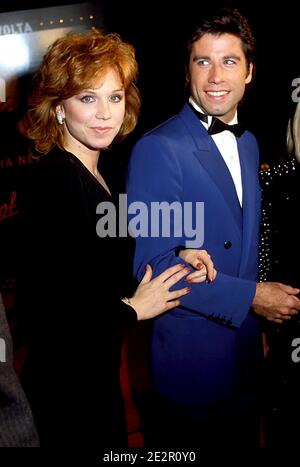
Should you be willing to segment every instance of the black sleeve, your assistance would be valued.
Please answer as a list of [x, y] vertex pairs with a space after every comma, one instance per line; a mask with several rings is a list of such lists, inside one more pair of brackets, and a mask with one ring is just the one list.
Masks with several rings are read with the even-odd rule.
[[135, 310], [130, 306], [126, 304], [122, 301], [120, 301], [120, 305], [121, 323], [123, 325], [132, 325], [136, 323], [137, 321], [137, 314]]

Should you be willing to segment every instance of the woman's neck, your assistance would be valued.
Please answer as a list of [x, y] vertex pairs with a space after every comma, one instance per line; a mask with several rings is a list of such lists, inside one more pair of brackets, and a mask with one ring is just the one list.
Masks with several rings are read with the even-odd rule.
[[64, 144], [64, 149], [71, 153], [81, 161], [82, 163], [98, 181], [109, 194], [111, 194], [109, 189], [104, 179], [100, 173], [98, 169], [98, 163], [100, 155], [100, 150], [93, 150], [81, 145], [79, 142], [69, 142]]
[[83, 145], [79, 142], [75, 142], [68, 140], [70, 141], [65, 141], [64, 146], [65, 150], [71, 153], [79, 159], [92, 173], [96, 173], [100, 154], [100, 150], [96, 150], [90, 149]]

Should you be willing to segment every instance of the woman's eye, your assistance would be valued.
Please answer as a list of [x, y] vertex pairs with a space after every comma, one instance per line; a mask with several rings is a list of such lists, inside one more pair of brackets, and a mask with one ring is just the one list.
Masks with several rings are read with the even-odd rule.
[[116, 103], [121, 101], [123, 97], [122, 95], [118, 94], [113, 94], [115, 95], [111, 95], [109, 99], [110, 102]]
[[92, 96], [83, 96], [81, 99], [82, 102], [85, 103], [91, 103], [95, 101], [95, 98]]

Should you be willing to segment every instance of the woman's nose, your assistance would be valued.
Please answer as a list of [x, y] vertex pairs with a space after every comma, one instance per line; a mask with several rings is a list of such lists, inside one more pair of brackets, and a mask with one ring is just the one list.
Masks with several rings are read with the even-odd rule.
[[100, 103], [99, 104], [97, 108], [96, 117], [96, 118], [101, 119], [108, 120], [111, 116], [110, 107], [108, 103], [102, 102]]

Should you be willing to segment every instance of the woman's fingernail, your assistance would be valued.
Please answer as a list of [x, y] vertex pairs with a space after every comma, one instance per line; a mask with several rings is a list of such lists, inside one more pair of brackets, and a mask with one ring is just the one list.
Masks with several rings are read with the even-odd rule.
[[197, 263], [196, 268], [200, 270], [201, 269], [205, 266], [204, 265], [203, 263]]

